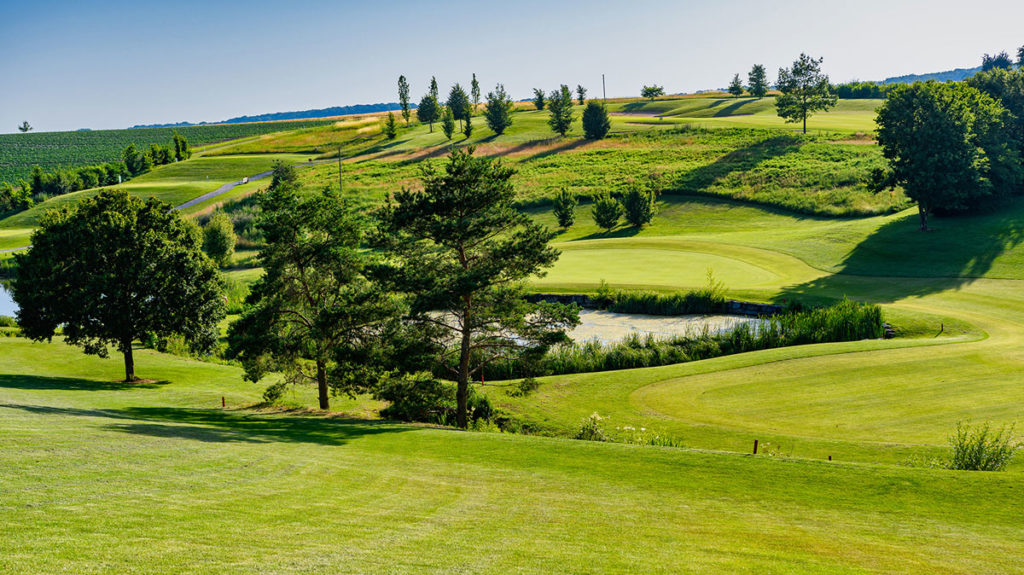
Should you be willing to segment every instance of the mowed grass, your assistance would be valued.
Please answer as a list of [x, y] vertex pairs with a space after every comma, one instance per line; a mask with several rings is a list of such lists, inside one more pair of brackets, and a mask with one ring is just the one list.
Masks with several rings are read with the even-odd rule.
[[[117, 383], [120, 362], [87, 357], [61, 343], [39, 344], [0, 338], [0, 434], [1, 520], [14, 528], [0, 531], [0, 570], [5, 572], [288, 573], [331, 572], [387, 573], [708, 572], [779, 573], [948, 572], [1020, 572], [1021, 504], [1018, 473], [979, 473], [813, 461], [457, 431], [291, 413], [240, 412], [236, 407], [255, 400], [258, 388], [242, 382], [237, 368], [191, 362], [143, 351], [138, 356], [139, 373], [156, 382], [129, 386]], [[219, 409], [222, 395], [230, 408]]]
[[[761, 99], [749, 97], [734, 98], [730, 97], [687, 98], [663, 98], [652, 101], [639, 101], [609, 104], [609, 111], [638, 124], [674, 122], [706, 127], [786, 128], [793, 130], [802, 130], [802, 124], [787, 123], [777, 115], [774, 96]], [[876, 112], [883, 100], [838, 100], [836, 106], [828, 111], [814, 114], [808, 119], [808, 131], [854, 132], [869, 133], [874, 132]]]
[[[270, 170], [275, 162], [296, 163], [307, 162], [309, 157], [289, 154], [266, 154], [247, 156], [195, 157], [187, 161], [161, 166], [149, 172], [115, 187], [141, 197], [154, 197], [174, 205], [178, 205], [198, 196], [212, 191], [227, 183]], [[82, 199], [99, 193], [100, 189], [91, 189], [53, 197], [26, 210], [0, 220], [0, 231], [15, 231], [22, 235], [36, 225], [40, 216], [47, 210], [73, 205]]]

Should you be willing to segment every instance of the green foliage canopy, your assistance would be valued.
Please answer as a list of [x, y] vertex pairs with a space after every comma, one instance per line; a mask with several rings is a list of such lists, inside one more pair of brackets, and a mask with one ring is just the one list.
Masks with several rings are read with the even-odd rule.
[[607, 135], [610, 129], [611, 125], [610, 119], [606, 108], [603, 104], [593, 100], [587, 103], [582, 116], [582, 123], [584, 134], [587, 139], [597, 140], [602, 139]]
[[60, 327], [67, 344], [82, 346], [87, 353], [106, 357], [111, 344], [124, 355], [126, 381], [136, 381], [132, 342], [154, 332], [159, 338], [179, 334], [197, 351], [209, 350], [217, 341], [217, 324], [225, 315], [221, 278], [210, 259], [202, 253], [199, 228], [165, 203], [154, 199], [143, 200], [118, 190], [106, 190], [91, 198], [84, 199], [75, 207], [46, 212], [32, 236], [32, 249], [16, 255], [18, 273], [13, 285], [13, 297], [19, 306], [18, 321], [27, 337], [37, 340], [50, 340]]
[[512, 112], [514, 105], [511, 98], [507, 93], [502, 84], [497, 84], [495, 90], [487, 94], [487, 101], [485, 105], [484, 115], [487, 125], [496, 135], [500, 135], [504, 133], [506, 129], [512, 125]]
[[573, 119], [573, 101], [572, 94], [567, 85], [561, 85], [559, 90], [553, 92], [549, 95], [547, 105], [550, 115], [548, 122], [553, 131], [563, 136], [567, 133], [571, 126]]
[[815, 59], [802, 53], [790, 68], [780, 68], [777, 83], [779, 89], [782, 93], [776, 100], [777, 114], [786, 121], [791, 123], [802, 122], [804, 134], [807, 130], [807, 117], [818, 111], [825, 111], [836, 104], [837, 98], [833, 92], [827, 75], [822, 74], [820, 68], [823, 58]]
[[552, 345], [566, 340], [565, 330], [578, 322], [577, 310], [556, 304], [530, 303], [524, 299], [525, 282], [554, 264], [560, 252], [548, 245], [553, 234], [514, 207], [513, 170], [492, 159], [474, 157], [471, 149], [453, 151], [442, 172], [428, 164], [423, 167], [423, 192], [402, 190], [380, 210], [378, 244], [385, 255], [380, 277], [411, 297], [410, 322], [437, 326], [441, 331], [433, 336], [439, 351], [435, 368], [446, 370], [456, 382], [456, 419], [460, 428], [468, 425], [469, 384], [485, 365], [500, 358], [537, 358]]
[[918, 203], [921, 230], [928, 230], [927, 216], [935, 210], [964, 211], [1012, 191], [1020, 182], [1020, 157], [1007, 130], [1008, 113], [998, 102], [974, 88], [961, 83], [939, 83], [933, 81], [898, 86], [878, 111], [878, 141], [891, 167], [891, 173], [877, 179], [880, 187], [887, 185], [902, 185], [906, 195]]
[[759, 64], [753, 66], [748, 74], [748, 89], [751, 95], [759, 99], [764, 97], [768, 92], [769, 87], [766, 76], [766, 71], [764, 66]]

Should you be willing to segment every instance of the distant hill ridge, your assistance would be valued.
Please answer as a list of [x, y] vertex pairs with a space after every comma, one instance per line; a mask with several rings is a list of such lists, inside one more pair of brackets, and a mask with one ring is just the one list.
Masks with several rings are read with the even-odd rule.
[[[343, 115], [362, 114], [398, 110], [402, 107], [397, 103], [376, 103], [374, 104], [363, 104], [299, 111], [282, 112], [248, 116], [241, 116], [218, 122], [201, 122], [197, 124], [186, 122], [162, 124], [135, 125], [130, 128], [155, 128], [178, 127], [213, 124], [246, 123], [323, 118]], [[415, 103], [409, 106], [415, 109]]]
[[981, 66], [971, 68], [959, 68], [951, 70], [939, 72], [922, 74], [912, 74], [887, 78], [879, 83], [884, 84], [912, 83], [918, 81], [923, 81], [934, 80], [942, 82], [949, 81], [961, 81], [972, 76], [981, 71]]

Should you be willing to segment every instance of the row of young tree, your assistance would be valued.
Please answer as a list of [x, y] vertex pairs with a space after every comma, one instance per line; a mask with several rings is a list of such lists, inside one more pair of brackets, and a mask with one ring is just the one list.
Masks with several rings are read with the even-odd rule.
[[[657, 195], [655, 191], [638, 186], [633, 186], [619, 198], [606, 191], [593, 195], [591, 215], [598, 227], [607, 232], [617, 227], [624, 216], [630, 226], [640, 228], [651, 222], [657, 211]], [[553, 197], [553, 213], [560, 227], [565, 231], [575, 223], [576, 210], [580, 200], [564, 187]]]
[[92, 165], [70, 169], [58, 168], [48, 172], [37, 165], [33, 166], [28, 180], [19, 179], [14, 186], [6, 182], [0, 183], [0, 213], [28, 209], [35, 203], [52, 197], [90, 188], [115, 185], [148, 171], [153, 167], [187, 159], [191, 156], [191, 148], [186, 139], [175, 131], [170, 146], [166, 147], [155, 143], [151, 144], [148, 149], [141, 151], [133, 144], [129, 144], [122, 152], [121, 161]]
[[[474, 73], [468, 95], [459, 83], [453, 85], [443, 103], [439, 100], [439, 89], [436, 78], [432, 77], [429, 90], [421, 99], [415, 110], [418, 120], [429, 125], [431, 133], [435, 122], [440, 122], [442, 131], [450, 141], [456, 132], [461, 132], [468, 140], [473, 134], [472, 118], [481, 104], [479, 83]], [[534, 89], [534, 104], [537, 110], [547, 109], [550, 113], [548, 124], [555, 133], [564, 136], [570, 129], [575, 119], [573, 91], [566, 84], [546, 95], [542, 89]], [[482, 114], [489, 129], [496, 135], [504, 134], [513, 122], [514, 102], [501, 83], [486, 95]], [[576, 104], [587, 105], [582, 116], [584, 134], [587, 139], [600, 139], [606, 136], [611, 126], [607, 111], [603, 104], [594, 101], [586, 102], [587, 89], [578, 84], [575, 90]], [[411, 122], [410, 88], [405, 76], [400, 76], [398, 82], [399, 99], [402, 116], [407, 127]], [[383, 132], [390, 139], [397, 138], [398, 124], [394, 114], [389, 113], [385, 120]]]
[[[292, 167], [277, 165], [269, 189], [259, 194], [258, 226], [265, 241], [257, 257], [265, 275], [252, 287], [244, 314], [228, 328], [228, 356], [242, 363], [247, 378], [256, 382], [272, 371], [284, 374], [283, 382], [268, 389], [269, 398], [289, 384], [314, 383], [322, 409], [330, 407], [330, 396], [365, 391], [388, 397], [389, 390], [437, 388], [440, 375], [455, 382], [456, 424], [466, 428], [470, 417], [471, 386], [489, 361], [530, 361], [567, 337], [565, 332], [578, 323], [576, 308], [550, 303], [529, 303], [525, 297], [525, 282], [553, 265], [559, 254], [549, 243], [554, 234], [514, 208], [513, 170], [495, 159], [475, 157], [472, 149], [453, 151], [443, 169], [423, 166], [423, 192], [400, 191], [374, 213], [364, 215], [336, 188], [303, 196]], [[124, 355], [126, 381], [137, 381], [133, 357], [133, 341], [180, 336], [197, 351], [209, 350], [216, 342], [219, 322], [226, 315], [222, 280], [212, 260], [203, 253], [200, 228], [157, 199], [142, 200], [117, 190], [107, 190], [72, 207], [46, 212], [32, 238], [33, 249], [15, 255], [18, 272], [12, 286], [21, 328], [33, 340], [49, 340], [61, 329], [65, 342], [83, 347], [85, 352], [105, 356], [111, 346]]]

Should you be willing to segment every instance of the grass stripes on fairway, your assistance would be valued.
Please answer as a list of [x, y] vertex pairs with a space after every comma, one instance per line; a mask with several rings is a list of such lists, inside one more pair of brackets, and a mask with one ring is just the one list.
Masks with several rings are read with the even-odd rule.
[[1019, 473], [975, 473], [806, 461], [443, 430], [287, 414], [265, 414], [218, 409], [221, 394], [233, 405], [256, 399], [257, 388], [241, 382], [239, 370], [140, 352], [138, 372], [159, 382], [135, 387], [117, 384], [118, 361], [87, 357], [61, 344], [33, 344], [8, 337], [0, 345], [0, 438], [0, 522], [0, 572], [278, 573], [343, 572], [363, 573], [738, 572], [760, 573], [1015, 572], [1022, 543]]

